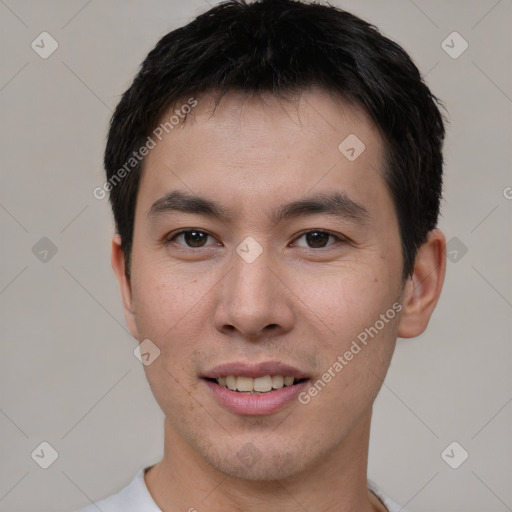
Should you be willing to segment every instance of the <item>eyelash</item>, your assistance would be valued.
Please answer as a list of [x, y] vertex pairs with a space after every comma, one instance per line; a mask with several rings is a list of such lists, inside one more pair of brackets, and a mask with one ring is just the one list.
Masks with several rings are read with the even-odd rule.
[[[347, 238], [341, 235], [335, 234], [329, 231], [320, 229], [310, 229], [299, 234], [294, 240], [295, 241], [310, 233], [318, 233], [332, 237], [335, 239], [335, 243], [329, 245], [324, 247], [317, 248], [309, 247], [304, 247], [308, 249], [315, 250], [327, 249], [338, 243], [345, 243], [349, 241]], [[205, 231], [197, 229], [185, 229], [167, 236], [164, 241], [165, 246], [169, 245], [176, 240], [175, 239], [181, 235], [192, 232], [204, 234], [209, 237], [214, 238], [214, 237]], [[182, 246], [179, 244], [177, 244], [186, 249], [202, 249], [210, 246], [193, 247], [187, 246]]]

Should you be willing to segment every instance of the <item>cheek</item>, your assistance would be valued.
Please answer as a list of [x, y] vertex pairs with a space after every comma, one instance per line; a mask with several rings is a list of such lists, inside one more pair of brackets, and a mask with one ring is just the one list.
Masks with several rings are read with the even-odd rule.
[[329, 276], [309, 278], [301, 297], [308, 306], [308, 322], [315, 322], [320, 326], [316, 333], [320, 363], [316, 382], [303, 396], [305, 402], [311, 400], [312, 410], [335, 421], [345, 421], [347, 416], [357, 415], [373, 402], [387, 371], [394, 350], [398, 323], [400, 304], [395, 302], [398, 296], [398, 280], [389, 274], [381, 272], [377, 265], [354, 265], [350, 268], [338, 269]]
[[353, 424], [373, 403], [386, 375], [395, 347], [400, 305], [393, 302], [392, 294], [382, 291], [378, 285], [374, 290], [368, 290], [363, 300], [357, 292], [354, 298], [340, 297], [335, 307], [330, 301], [323, 302], [324, 319], [329, 317], [329, 332], [318, 344], [321, 362], [318, 371], [309, 388], [302, 394], [301, 403], [306, 404], [304, 411], [311, 417], [324, 417], [326, 431], [338, 429], [340, 425]]
[[197, 317], [201, 312], [208, 290], [214, 286], [215, 282], [214, 276], [183, 270], [178, 267], [153, 261], [141, 262], [140, 267], [134, 272], [132, 285], [134, 306], [136, 311], [136, 320], [141, 336], [160, 340], [179, 337], [182, 330], [186, 328], [189, 336], [202, 324]]
[[197, 358], [198, 346], [205, 337], [208, 310], [206, 306], [207, 292], [203, 279], [197, 275], [192, 276], [177, 272], [147, 271], [138, 275], [133, 287], [136, 304], [136, 314], [135, 318], [141, 339], [150, 339], [160, 350], [158, 358], [150, 365], [144, 367], [149, 384], [157, 401], [162, 409], [166, 411], [182, 412], [194, 408], [190, 400], [185, 399], [197, 384], [196, 369], [193, 365]]
[[297, 304], [302, 309], [309, 322], [315, 323], [327, 335], [326, 343], [332, 349], [337, 349], [349, 340], [354, 338], [367, 327], [374, 325], [381, 315], [391, 308], [399, 293], [398, 279], [386, 269], [387, 262], [383, 261], [383, 265], [362, 263], [355, 260], [349, 264], [337, 265], [321, 272], [290, 272], [289, 279], [293, 284], [292, 288], [298, 297]]

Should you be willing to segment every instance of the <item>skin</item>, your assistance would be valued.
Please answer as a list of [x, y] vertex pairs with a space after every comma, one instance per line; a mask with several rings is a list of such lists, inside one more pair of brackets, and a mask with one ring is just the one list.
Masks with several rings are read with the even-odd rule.
[[[366, 475], [372, 406], [390, 364], [397, 337], [415, 337], [425, 330], [440, 294], [445, 272], [445, 237], [434, 229], [418, 252], [412, 277], [402, 281], [402, 255], [396, 213], [383, 176], [383, 141], [377, 129], [360, 109], [336, 99], [314, 87], [289, 103], [270, 95], [245, 97], [230, 91], [213, 112], [212, 96], [201, 97], [187, 121], [170, 132], [147, 157], [137, 199], [130, 280], [126, 275], [119, 235], [112, 242], [112, 264], [120, 284], [127, 324], [136, 340], [151, 339], [162, 353], [145, 371], [153, 393], [166, 417], [164, 458], [144, 476], [150, 493], [163, 511], [177, 510], [266, 512], [275, 511], [369, 512], [386, 510], [382, 503], [367, 490]], [[280, 360], [307, 372], [314, 383], [347, 351], [358, 334], [378, 320], [396, 302], [403, 308], [306, 406], [295, 400], [276, 413], [260, 416], [237, 415], [221, 407], [199, 376], [223, 362]], [[366, 218], [356, 221], [321, 213], [311, 213], [273, 223], [269, 214], [284, 203], [314, 194], [340, 191], [367, 209]], [[152, 203], [174, 189], [212, 199], [231, 211], [231, 218], [222, 220], [195, 213], [173, 212], [147, 219]], [[262, 254], [251, 264], [243, 260], [234, 249], [249, 235], [261, 245]], [[352, 163], [337, 148], [349, 134], [355, 134], [367, 147]], [[210, 235], [203, 247], [190, 247], [183, 235], [165, 244], [179, 229], [198, 229]], [[236, 454], [250, 442], [260, 456], [254, 464], [244, 464]], [[342, 239], [320, 236], [320, 244], [312, 247], [304, 232], [326, 230]]]

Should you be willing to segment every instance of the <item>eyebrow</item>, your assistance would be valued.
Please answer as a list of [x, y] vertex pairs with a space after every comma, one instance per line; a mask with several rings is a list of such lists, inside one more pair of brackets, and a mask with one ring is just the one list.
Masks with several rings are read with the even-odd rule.
[[[315, 214], [327, 214], [345, 220], [351, 220], [357, 222], [364, 222], [368, 216], [368, 210], [362, 205], [341, 192], [335, 192], [330, 194], [320, 193], [288, 203], [272, 210], [270, 220], [276, 224], [286, 219]], [[175, 212], [179, 212], [203, 215], [228, 221], [234, 216], [231, 210], [209, 199], [199, 196], [180, 191], [172, 191], [153, 203], [148, 213], [148, 220], [152, 220], [156, 217]]]

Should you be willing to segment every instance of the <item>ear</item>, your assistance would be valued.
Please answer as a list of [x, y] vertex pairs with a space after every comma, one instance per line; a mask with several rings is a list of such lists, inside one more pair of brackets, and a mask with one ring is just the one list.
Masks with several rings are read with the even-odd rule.
[[133, 304], [131, 285], [130, 279], [127, 277], [125, 265], [124, 252], [121, 246], [121, 237], [117, 233], [112, 240], [111, 262], [113, 270], [116, 275], [120, 288], [123, 302], [124, 316], [129, 329], [133, 337], [138, 340], [139, 338], [138, 330], [135, 319], [135, 312]]
[[433, 229], [429, 234], [427, 240], [419, 249], [416, 256], [414, 270], [404, 287], [403, 298], [403, 309], [398, 328], [398, 337], [409, 338], [417, 336], [424, 332], [440, 296], [444, 280], [446, 265], [446, 240], [444, 234], [437, 229]]

